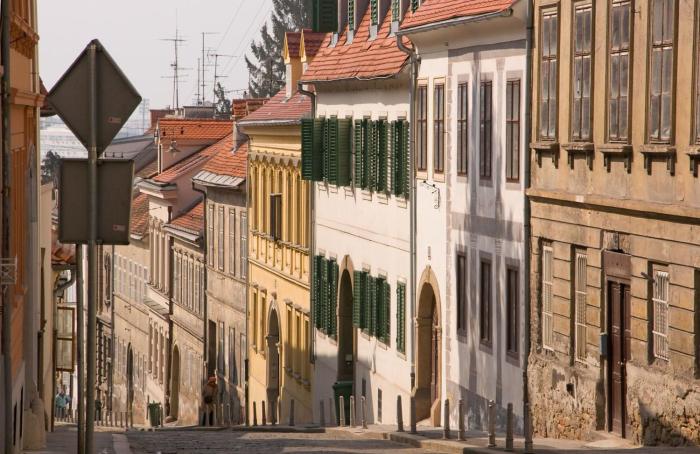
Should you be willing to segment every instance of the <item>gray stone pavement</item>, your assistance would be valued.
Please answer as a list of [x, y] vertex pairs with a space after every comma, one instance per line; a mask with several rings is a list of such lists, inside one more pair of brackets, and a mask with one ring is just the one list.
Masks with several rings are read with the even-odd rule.
[[427, 454], [440, 452], [416, 448], [390, 441], [364, 438], [353, 434], [335, 431], [324, 433], [291, 433], [269, 432], [251, 432], [227, 430], [215, 431], [183, 430], [167, 430], [152, 432], [128, 432], [127, 435], [133, 454], [188, 454], [201, 453], [206, 454], [231, 453], [254, 454], [299, 453], [326, 453], [403, 454]]
[[[78, 452], [77, 443], [77, 426], [74, 424], [56, 423], [54, 432], [47, 433], [46, 440], [46, 448], [41, 450], [25, 450], [24, 453], [39, 454], [74, 454]], [[130, 453], [124, 432], [116, 429], [107, 430], [107, 429], [97, 427], [95, 433], [95, 454], [130, 454]]]

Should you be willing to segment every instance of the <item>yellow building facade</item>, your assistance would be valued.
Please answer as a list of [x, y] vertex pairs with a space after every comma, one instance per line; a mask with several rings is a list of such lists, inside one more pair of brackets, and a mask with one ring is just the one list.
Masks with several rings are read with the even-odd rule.
[[267, 422], [278, 421], [288, 424], [292, 405], [296, 424], [312, 422], [312, 370], [310, 345], [312, 336], [310, 298], [309, 223], [309, 186], [301, 177], [301, 118], [310, 116], [311, 104], [308, 98], [293, 90], [302, 66], [300, 52], [301, 33], [288, 33], [285, 42], [285, 60], [287, 64], [287, 89], [283, 89], [264, 106], [240, 122], [240, 127], [250, 138], [250, 150], [248, 163], [249, 227], [248, 343], [248, 420], [262, 423], [263, 407]]

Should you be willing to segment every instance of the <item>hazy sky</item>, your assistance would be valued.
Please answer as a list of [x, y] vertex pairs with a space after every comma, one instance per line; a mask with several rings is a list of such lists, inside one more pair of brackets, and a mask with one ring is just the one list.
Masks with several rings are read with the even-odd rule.
[[[173, 80], [162, 76], [172, 76], [171, 64], [174, 60], [173, 43], [161, 39], [174, 38], [177, 18], [179, 33], [186, 40], [179, 49], [180, 66], [190, 69], [183, 71], [184, 80], [180, 85], [180, 104], [191, 104], [196, 97], [197, 73], [197, 60], [202, 54], [202, 32], [215, 32], [205, 37], [205, 45], [211, 48], [210, 53], [234, 55], [239, 57], [219, 57], [219, 74], [229, 77], [219, 80], [226, 89], [243, 89], [247, 87], [247, 72], [243, 56], [248, 51], [250, 41], [258, 37], [260, 27], [271, 14], [272, 0], [38, 0], [40, 44], [40, 73], [49, 90], [91, 39], [99, 39], [128, 77], [144, 99], [149, 99], [151, 109], [172, 104]], [[206, 68], [207, 100], [212, 99], [213, 58], [211, 58], [212, 67]]]

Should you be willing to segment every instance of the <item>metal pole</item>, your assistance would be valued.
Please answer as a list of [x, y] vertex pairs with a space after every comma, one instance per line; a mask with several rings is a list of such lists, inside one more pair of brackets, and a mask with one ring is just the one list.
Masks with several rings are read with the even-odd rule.
[[98, 206], [97, 187], [97, 100], [97, 42], [92, 42], [89, 47], [89, 113], [90, 127], [88, 157], [88, 188], [89, 198], [88, 217], [89, 221], [88, 264], [87, 303], [88, 307], [87, 334], [87, 359], [86, 402], [87, 413], [86, 417], [85, 448], [88, 453], [94, 453], [94, 439], [96, 359], [96, 327], [97, 275], [97, 212]]
[[77, 345], [76, 349], [77, 357], [77, 405], [78, 415], [77, 419], [78, 447], [78, 454], [85, 454], [85, 422], [84, 375], [85, 371], [84, 366], [84, 347], [85, 343], [84, 334], [84, 303], [83, 290], [84, 286], [83, 275], [82, 245], [76, 245], [75, 257], [77, 273], [76, 282], [77, 338]]

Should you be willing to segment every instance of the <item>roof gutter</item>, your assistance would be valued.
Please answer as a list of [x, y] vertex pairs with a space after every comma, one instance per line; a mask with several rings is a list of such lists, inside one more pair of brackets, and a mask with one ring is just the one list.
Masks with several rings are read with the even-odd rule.
[[[400, 30], [396, 32], [397, 38], [405, 35], [427, 32], [455, 26], [484, 21], [496, 18], [508, 17], [512, 16], [513, 11], [510, 7], [503, 10], [494, 12], [471, 16], [466, 16], [418, 26]], [[397, 43], [401, 41], [398, 39]]]
[[[416, 295], [417, 265], [416, 255], [417, 239], [417, 211], [415, 167], [415, 160], [412, 155], [409, 160], [410, 190], [409, 196], [410, 236], [409, 252], [410, 258], [410, 309], [409, 320], [414, 320], [416, 316]], [[409, 106], [409, 133], [410, 151], [415, 150], [415, 131], [414, 122], [416, 111], [415, 103], [417, 86], [417, 81], [420, 64], [420, 58], [415, 50], [415, 45], [411, 49], [405, 45], [401, 36], [397, 34], [396, 39], [398, 49], [408, 55], [410, 63]], [[416, 374], [415, 367], [416, 349], [415, 330], [411, 330], [410, 342], [411, 342], [410, 357], [411, 369], [410, 376], [411, 396], [415, 388], [415, 378]], [[415, 433], [415, 427], [412, 422], [411, 433]]]
[[238, 125], [243, 128], [244, 133], [246, 127], [254, 127], [277, 126], [296, 126], [301, 124], [301, 119], [296, 119], [292, 120], [257, 120], [239, 121]]

